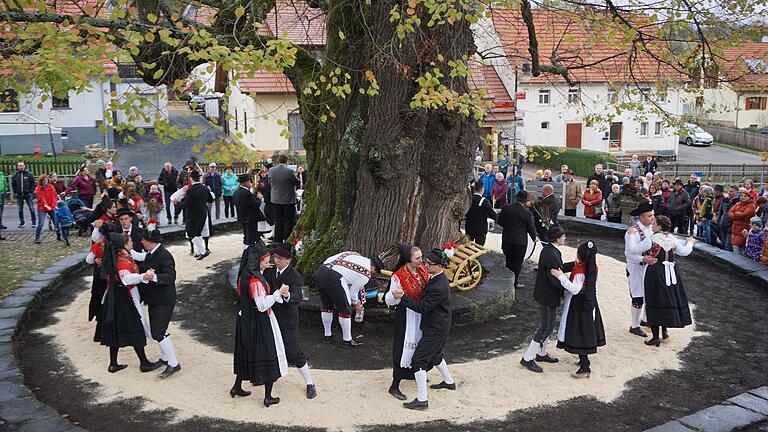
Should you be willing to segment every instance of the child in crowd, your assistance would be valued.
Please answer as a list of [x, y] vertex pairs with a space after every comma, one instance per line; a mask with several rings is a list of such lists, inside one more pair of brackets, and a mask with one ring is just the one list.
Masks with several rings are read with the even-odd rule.
[[56, 205], [55, 217], [59, 224], [61, 239], [65, 242], [66, 246], [70, 246], [68, 239], [69, 239], [70, 228], [74, 221], [73, 215], [68, 207], [67, 202], [63, 200], [59, 200]]
[[151, 219], [155, 219], [158, 220], [158, 216], [163, 209], [163, 195], [156, 184], [152, 184], [150, 188], [147, 198], [146, 207], [149, 213]]
[[746, 229], [742, 231], [742, 235], [747, 238], [745, 249], [745, 256], [757, 261], [761, 261], [761, 253], [765, 244], [766, 233], [763, 228], [763, 221], [758, 217], [750, 218], [751, 228], [748, 233]]

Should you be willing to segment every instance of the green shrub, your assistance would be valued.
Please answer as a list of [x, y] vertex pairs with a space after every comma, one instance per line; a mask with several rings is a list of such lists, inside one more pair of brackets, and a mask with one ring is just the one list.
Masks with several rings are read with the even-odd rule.
[[604, 164], [609, 161], [615, 163], [616, 159], [608, 153], [589, 150], [559, 147], [535, 146], [529, 146], [528, 151], [527, 162], [553, 170], [553, 175], [559, 173], [561, 165], [565, 164], [572, 170], [576, 176], [586, 177], [593, 173], [595, 164]]

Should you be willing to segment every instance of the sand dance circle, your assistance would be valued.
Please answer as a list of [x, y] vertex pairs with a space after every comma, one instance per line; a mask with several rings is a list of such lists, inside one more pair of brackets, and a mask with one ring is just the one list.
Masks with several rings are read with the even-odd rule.
[[[231, 353], [224, 353], [196, 340], [176, 323], [171, 323], [170, 330], [183, 370], [170, 380], [159, 380], [155, 374], [139, 374], [136, 358], [130, 349], [121, 350], [120, 361], [129, 365], [128, 369], [116, 374], [107, 373], [107, 349], [92, 342], [94, 323], [86, 321], [89, 298], [90, 276], [84, 279], [82, 291], [69, 306], [55, 313], [56, 323], [37, 331], [50, 337], [64, 359], [69, 361], [79, 378], [99, 385], [91, 401], [96, 405], [123, 399], [143, 398], [143, 410], [172, 410], [175, 422], [197, 417], [217, 418], [238, 422], [308, 427], [323, 427], [333, 430], [353, 430], [358, 427], [379, 424], [400, 424], [439, 420], [462, 423], [480, 420], [503, 419], [511, 411], [555, 403], [585, 395], [608, 403], [621, 395], [629, 380], [668, 369], [681, 369], [678, 353], [689, 345], [693, 337], [704, 335], [692, 326], [674, 330], [671, 339], [659, 348], [646, 347], [640, 338], [627, 332], [629, 320], [629, 298], [624, 263], [611, 257], [599, 255], [598, 299], [606, 331], [607, 345], [591, 357], [593, 372], [589, 380], [577, 380], [570, 377], [577, 356], [553, 349], [562, 362], [552, 365], [544, 365], [545, 373], [535, 374], [521, 368], [518, 363], [525, 348], [489, 359], [457, 363], [448, 362], [458, 386], [457, 391], [430, 391], [430, 408], [425, 412], [416, 412], [404, 409], [386, 391], [391, 379], [391, 369], [358, 371], [311, 369], [319, 392], [315, 400], [305, 400], [303, 381], [294, 369], [276, 383], [274, 393], [281, 398], [281, 404], [266, 409], [261, 404], [261, 388], [256, 388], [250, 397], [231, 399], [227, 393], [233, 382]], [[188, 256], [188, 244], [169, 246], [177, 264], [177, 285], [211, 275], [216, 263], [241, 256], [240, 234], [211, 237], [211, 248], [216, 252], [204, 261], [197, 261]], [[500, 252], [500, 234], [489, 234], [487, 247]], [[400, 386], [409, 397], [415, 396], [415, 383], [405, 380]], [[147, 353], [151, 360], [159, 355], [158, 344], [148, 340]], [[562, 247], [564, 261], [575, 257], [575, 247]], [[439, 382], [439, 373], [434, 370], [430, 372], [432, 382]], [[519, 295], [531, 295], [529, 290]]]

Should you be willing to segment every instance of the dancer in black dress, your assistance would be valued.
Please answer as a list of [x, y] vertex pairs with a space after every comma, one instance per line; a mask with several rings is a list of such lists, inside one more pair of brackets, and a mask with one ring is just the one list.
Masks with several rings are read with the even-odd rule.
[[657, 258], [657, 262], [647, 268], [645, 276], [645, 300], [647, 321], [652, 331], [652, 338], [644, 342], [650, 346], [660, 346], [659, 327], [661, 327], [663, 340], [669, 337], [667, 328], [682, 328], [692, 323], [691, 315], [686, 291], [684, 286], [679, 268], [675, 262], [676, 257], [685, 257], [691, 253], [696, 240], [690, 236], [684, 243], [669, 232], [672, 228], [670, 219], [665, 216], [657, 216], [654, 228], [654, 234], [648, 241], [652, 242], [648, 254]]
[[139, 359], [141, 372], [149, 372], [160, 367], [160, 365], [149, 361], [145, 354], [146, 337], [151, 334], [144, 318], [138, 290], [135, 285], [154, 279], [154, 273], [151, 269], [141, 275], [129, 252], [133, 245], [129, 236], [112, 232], [104, 236], [105, 243], [102, 267], [107, 279], [107, 287], [98, 312], [99, 314], [94, 340], [110, 348], [110, 363], [108, 370], [112, 373], [125, 369], [127, 365], [117, 363], [118, 349], [132, 345]]
[[577, 248], [576, 264], [570, 273], [570, 277], [566, 277], [560, 269], [552, 269], [551, 274], [557, 278], [566, 290], [561, 320], [558, 333], [558, 347], [570, 353], [579, 355], [579, 369], [571, 374], [575, 378], [589, 378], [591, 371], [588, 355], [596, 353], [598, 347], [604, 346], [606, 342], [604, 329], [596, 295], [596, 282], [598, 271], [596, 262], [597, 248], [593, 241], [588, 241]]
[[284, 298], [290, 295], [289, 287], [285, 286], [272, 294], [268, 284], [263, 275], [263, 271], [270, 267], [270, 252], [257, 244], [248, 247], [242, 254], [238, 283], [238, 292], [240, 296], [240, 312], [237, 319], [235, 335], [234, 370], [236, 380], [230, 392], [230, 397], [251, 395], [242, 389], [242, 381], [246, 380], [255, 385], [265, 385], [265, 396], [263, 402], [266, 407], [279, 403], [280, 399], [272, 396], [273, 383], [288, 372], [288, 365], [282, 337], [276, 317], [271, 308], [274, 303], [282, 303]]

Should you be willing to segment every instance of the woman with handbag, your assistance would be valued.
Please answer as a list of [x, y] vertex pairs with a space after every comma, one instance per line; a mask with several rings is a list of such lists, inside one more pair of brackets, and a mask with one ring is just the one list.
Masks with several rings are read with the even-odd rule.
[[581, 202], [584, 206], [584, 216], [591, 219], [600, 220], [602, 217], [603, 212], [602, 205], [602, 193], [598, 186], [598, 180], [592, 180], [589, 184], [588, 189], [584, 191]]

